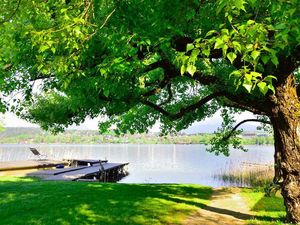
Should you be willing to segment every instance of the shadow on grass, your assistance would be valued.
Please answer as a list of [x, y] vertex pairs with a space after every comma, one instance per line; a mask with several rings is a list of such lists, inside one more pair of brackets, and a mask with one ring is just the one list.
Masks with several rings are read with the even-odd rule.
[[284, 205], [283, 198], [275, 196], [270, 197], [266, 197], [264, 196], [256, 203], [252, 209], [252, 211], [256, 211], [256, 212], [260, 211], [275, 212], [285, 211]]
[[286, 212], [285, 214], [285, 209], [282, 197], [275, 196], [269, 197], [265, 197], [263, 192], [259, 191], [248, 190], [244, 189], [244, 194], [251, 206], [251, 211], [255, 212], [255, 216], [251, 219], [253, 219], [253, 223], [251, 220], [250, 224], [264, 224], [264, 225], [269, 224], [275, 225], [276, 224], [282, 224], [284, 223]]
[[0, 219], [2, 224], [105, 224], [109, 225], [118, 224], [179, 224], [182, 219], [196, 211], [198, 207], [204, 207], [212, 193], [211, 188], [194, 185], [172, 185], [168, 184], [164, 185], [134, 184], [125, 184], [66, 182], [45, 182], [30, 178], [13, 178], [11, 179], [0, 179]]
[[267, 221], [274, 221], [274, 217], [268, 216], [254, 216], [250, 214], [243, 213], [231, 210], [215, 207], [209, 206], [205, 204], [201, 203], [190, 202], [186, 200], [175, 198], [167, 198], [178, 203], [188, 204], [194, 205], [205, 210], [216, 213], [224, 215], [228, 215], [241, 220], [249, 220], [253, 219]]
[[[191, 215], [199, 208], [220, 214], [232, 216], [239, 219], [246, 220], [251, 219], [251, 215], [207, 205], [212, 193], [212, 188], [194, 185], [158, 184], [123, 184], [72, 182], [50, 182], [40, 181], [34, 178], [12, 178], [0, 179], [0, 219], [3, 224], [103, 224], [111, 225], [128, 224], [179, 224], [187, 215]], [[271, 221], [275, 219], [267, 215], [257, 215], [255, 219], [266, 221]], [[257, 203], [253, 210], [260, 210], [269, 206], [262, 203], [267, 199]]]
[[283, 224], [285, 220], [285, 209], [283, 201], [283, 198], [277, 197], [276, 196], [270, 197], [266, 197], [264, 196], [257, 202], [256, 203], [251, 210], [257, 213], [259, 215], [255, 216], [256, 221], [257, 220], [262, 221], [262, 223], [268, 222], [277, 221], [278, 224]]

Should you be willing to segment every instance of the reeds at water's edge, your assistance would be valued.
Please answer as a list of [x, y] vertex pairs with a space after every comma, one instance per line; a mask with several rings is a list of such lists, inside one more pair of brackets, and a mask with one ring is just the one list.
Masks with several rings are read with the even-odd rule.
[[264, 187], [268, 186], [272, 182], [274, 175], [274, 166], [272, 165], [245, 163], [241, 163], [238, 167], [231, 165], [232, 168], [228, 168], [228, 170], [224, 171], [221, 173], [214, 176], [215, 178], [220, 179], [224, 181], [224, 183], [229, 183], [233, 185], [233, 186], [246, 187]]

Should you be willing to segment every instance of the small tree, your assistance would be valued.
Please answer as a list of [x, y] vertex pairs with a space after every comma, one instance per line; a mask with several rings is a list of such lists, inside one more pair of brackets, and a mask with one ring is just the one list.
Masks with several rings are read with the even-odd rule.
[[[221, 108], [224, 120], [223, 125], [213, 142], [211, 151], [228, 155], [228, 147], [230, 143], [237, 148], [242, 146], [236, 137], [238, 125], [248, 121], [258, 121], [272, 125], [275, 139], [275, 179], [281, 183], [287, 215], [287, 222], [300, 223], [300, 160], [298, 74], [300, 58], [299, 0], [284, 1], [278, 0], [221, 0], [211, 1], [177, 0], [139, 1], [135, 0], [121, 1], [117, 0], [97, 1], [15, 1], [15, 5], [5, 0], [3, 4], [12, 10], [2, 16], [0, 35], [0, 61], [1, 69], [0, 86], [3, 94], [9, 95], [13, 92], [21, 92], [22, 97], [12, 104], [1, 98], [1, 104], [8, 109], [48, 130], [59, 131], [74, 123], [79, 124], [88, 116], [92, 118], [102, 114], [107, 120], [99, 123], [99, 129], [103, 132], [116, 124], [116, 132], [145, 132], [159, 120], [162, 132], [180, 131], [195, 122], [211, 116]], [[243, 121], [234, 127], [233, 112], [248, 111], [260, 116], [256, 119]], [[38, 94], [33, 93], [38, 88]]]

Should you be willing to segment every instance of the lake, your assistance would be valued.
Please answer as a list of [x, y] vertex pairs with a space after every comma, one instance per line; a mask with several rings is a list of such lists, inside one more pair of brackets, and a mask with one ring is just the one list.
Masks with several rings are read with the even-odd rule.
[[239, 170], [243, 163], [273, 164], [274, 146], [268, 146], [250, 145], [245, 147], [250, 151], [244, 152], [237, 150], [232, 150], [229, 157], [221, 156], [216, 156], [205, 151], [205, 146], [200, 144], [191, 145], [171, 144], [112, 144], [90, 145], [51, 144], [50, 144], [0, 144], [0, 161], [9, 161], [34, 159], [33, 154], [29, 151], [29, 147], [35, 147], [43, 154], [45, 154], [54, 159], [71, 159], [75, 158], [82, 159], [108, 159], [109, 162], [130, 162], [128, 167], [129, 175], [121, 180], [120, 183], [190, 183], [206, 185], [215, 187], [226, 186], [232, 186], [239, 185], [234, 183], [220, 179], [216, 175], [233, 170]]

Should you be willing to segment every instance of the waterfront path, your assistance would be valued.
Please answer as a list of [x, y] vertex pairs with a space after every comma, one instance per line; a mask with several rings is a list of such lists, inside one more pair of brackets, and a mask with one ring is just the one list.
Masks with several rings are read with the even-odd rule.
[[246, 203], [239, 193], [239, 189], [235, 188], [226, 189], [222, 188], [223, 189], [215, 189], [210, 203], [202, 209], [197, 210], [197, 212], [191, 215], [184, 221], [183, 225], [197, 225], [201, 224], [210, 225], [220, 225], [218, 224], [227, 225], [242, 225], [246, 224], [246, 220], [252, 217], [251, 213]]

